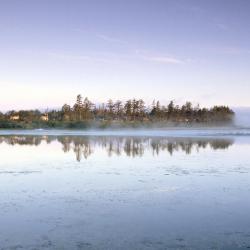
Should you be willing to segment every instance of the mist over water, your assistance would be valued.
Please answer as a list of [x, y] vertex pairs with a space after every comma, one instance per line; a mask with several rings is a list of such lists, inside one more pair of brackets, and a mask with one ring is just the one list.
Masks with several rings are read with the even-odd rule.
[[235, 116], [235, 120], [234, 122], [236, 126], [238, 126], [246, 128], [250, 128], [250, 107], [246, 107], [248, 108], [234, 108]]

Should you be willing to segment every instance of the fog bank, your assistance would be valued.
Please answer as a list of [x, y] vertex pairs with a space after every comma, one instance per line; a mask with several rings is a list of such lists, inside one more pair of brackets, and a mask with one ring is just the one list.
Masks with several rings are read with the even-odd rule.
[[244, 108], [235, 108], [233, 109], [235, 113], [235, 125], [238, 126], [248, 128], [250, 128], [250, 107], [246, 107]]

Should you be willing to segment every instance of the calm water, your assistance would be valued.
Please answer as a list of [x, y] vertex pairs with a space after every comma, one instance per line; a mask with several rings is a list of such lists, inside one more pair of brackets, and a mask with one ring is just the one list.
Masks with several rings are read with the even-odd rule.
[[248, 134], [214, 137], [210, 135], [189, 137], [164, 135], [156, 136], [141, 133], [137, 136], [127, 135], [80, 135], [47, 133], [26, 134], [19, 132], [13, 134], [2, 132], [0, 138], [0, 249], [146, 249], [250, 249], [250, 138]]

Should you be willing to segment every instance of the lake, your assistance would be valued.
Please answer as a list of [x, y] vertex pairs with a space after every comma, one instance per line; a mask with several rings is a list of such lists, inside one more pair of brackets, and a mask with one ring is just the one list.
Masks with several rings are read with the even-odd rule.
[[222, 130], [187, 130], [109, 132], [45, 131], [0, 131], [0, 249], [108, 249], [250, 249], [250, 130]]

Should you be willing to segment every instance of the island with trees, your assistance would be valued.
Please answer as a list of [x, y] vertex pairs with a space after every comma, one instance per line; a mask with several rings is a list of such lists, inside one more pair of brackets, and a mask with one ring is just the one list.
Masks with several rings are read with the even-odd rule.
[[98, 104], [93, 104], [88, 98], [84, 98], [78, 94], [75, 104], [72, 106], [65, 104], [59, 109], [48, 110], [44, 112], [37, 110], [27, 110], [0, 112], [0, 128], [11, 129], [11, 128], [20, 129], [45, 128], [75, 128], [79, 129], [96, 128], [119, 128], [156, 127], [195, 126], [212, 126], [232, 124], [234, 116], [234, 111], [227, 106], [214, 106], [210, 108], [202, 108], [198, 105], [194, 106], [190, 101], [180, 106], [171, 101], [166, 105], [161, 105], [159, 101], [153, 101], [152, 105], [146, 106], [145, 102], [141, 99], [130, 99], [125, 102], [118, 100], [114, 101], [110, 99], [106, 103]]

